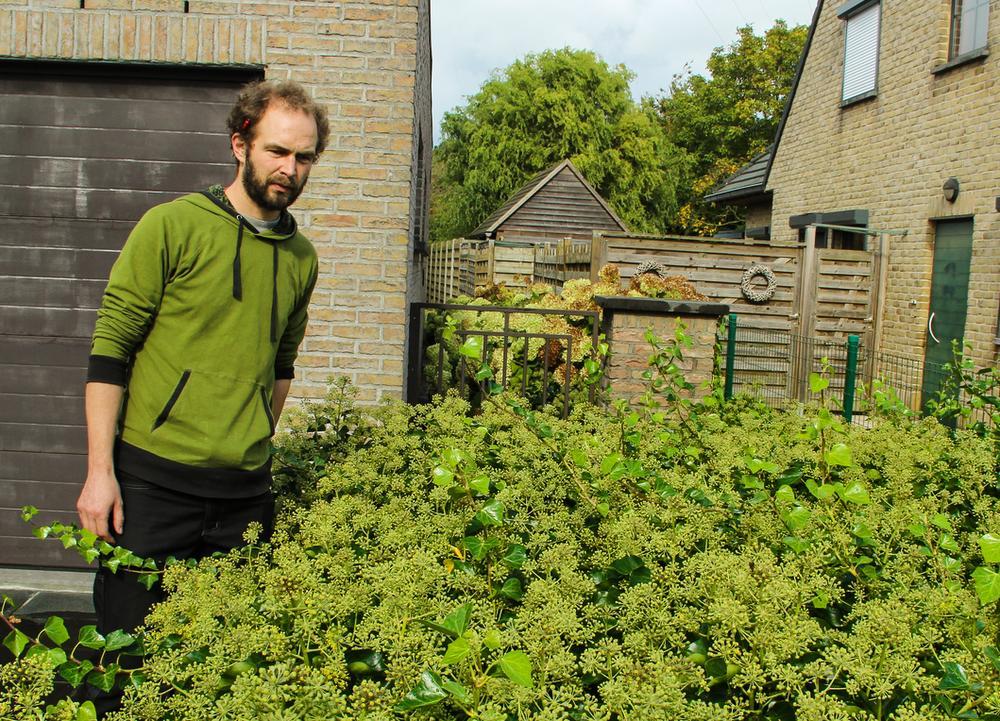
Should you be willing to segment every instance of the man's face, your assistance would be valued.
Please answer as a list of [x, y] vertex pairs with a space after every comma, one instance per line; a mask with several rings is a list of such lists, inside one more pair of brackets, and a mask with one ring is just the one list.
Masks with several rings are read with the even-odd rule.
[[291, 109], [281, 104], [271, 104], [258, 122], [250, 146], [242, 145], [244, 155], [240, 174], [243, 187], [250, 199], [268, 214], [282, 211], [294, 202], [304, 187], [314, 161], [318, 135], [316, 125], [312, 116], [302, 111]]

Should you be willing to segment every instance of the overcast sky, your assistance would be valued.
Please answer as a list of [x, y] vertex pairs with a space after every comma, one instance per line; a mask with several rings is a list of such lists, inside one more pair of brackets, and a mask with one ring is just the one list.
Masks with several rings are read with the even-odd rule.
[[624, 64], [636, 74], [632, 87], [634, 97], [657, 94], [670, 85], [671, 78], [689, 64], [694, 72], [704, 72], [704, 64], [714, 47], [734, 42], [737, 27], [750, 23], [759, 34], [771, 26], [776, 19], [785, 19], [790, 25], [810, 23], [816, 0], [432, 0], [433, 87], [434, 139], [440, 140], [440, 122], [444, 112], [466, 103], [467, 97], [475, 93], [493, 70], [503, 68], [528, 53], [565, 47], [595, 50], [609, 65]]

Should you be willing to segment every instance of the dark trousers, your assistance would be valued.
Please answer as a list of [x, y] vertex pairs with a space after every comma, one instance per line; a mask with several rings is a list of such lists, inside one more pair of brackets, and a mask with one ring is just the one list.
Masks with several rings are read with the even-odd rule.
[[[116, 543], [143, 558], [153, 558], [160, 564], [170, 556], [180, 559], [205, 557], [217, 551], [226, 552], [244, 544], [243, 534], [250, 523], [257, 522], [263, 526], [262, 540], [267, 539], [273, 528], [274, 503], [271, 492], [248, 499], [215, 499], [188, 495], [157, 486], [120, 471], [118, 477], [123, 500], [125, 519], [123, 534], [114, 536]], [[122, 567], [115, 574], [102, 567], [95, 577], [94, 598], [98, 629], [103, 635], [119, 628], [130, 633], [141, 625], [151, 606], [164, 598], [160, 582], [149, 591], [137, 581], [137, 574], [128, 572]], [[101, 713], [118, 707], [120, 693], [100, 694], [93, 700]]]

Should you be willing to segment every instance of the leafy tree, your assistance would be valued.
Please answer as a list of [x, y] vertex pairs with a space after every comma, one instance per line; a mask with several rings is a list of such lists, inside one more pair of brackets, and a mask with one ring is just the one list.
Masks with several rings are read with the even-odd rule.
[[690, 155], [695, 180], [684, 190], [680, 212], [674, 222], [676, 230], [700, 234], [713, 232], [720, 224], [734, 219], [706, 205], [701, 199], [719, 182], [769, 146], [773, 140], [807, 34], [807, 26], [789, 27], [784, 20], [779, 20], [762, 35], [755, 34], [751, 26], [739, 27], [737, 40], [727, 47], [716, 47], [707, 62], [708, 75], [686, 73], [675, 77], [666, 96], [655, 102], [668, 139]]
[[460, 237], [473, 229], [534, 174], [568, 157], [633, 231], [663, 231], [677, 208], [677, 191], [685, 159], [667, 140], [652, 104], [638, 105], [632, 98], [628, 87], [633, 75], [624, 65], [610, 66], [591, 51], [564, 48], [526, 56], [488, 79], [468, 103], [445, 114], [442, 124], [442, 141], [435, 152], [435, 170], [440, 170], [432, 202], [432, 238]]

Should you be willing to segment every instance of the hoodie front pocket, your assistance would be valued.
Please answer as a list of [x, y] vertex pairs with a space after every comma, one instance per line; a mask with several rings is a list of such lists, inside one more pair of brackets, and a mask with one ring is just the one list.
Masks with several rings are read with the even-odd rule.
[[191, 370], [184, 370], [171, 395], [159, 414], [156, 418], [152, 427], [152, 431], [158, 429], [167, 419], [171, 411], [181, 395], [191, 375]]

